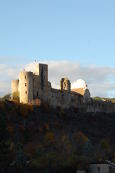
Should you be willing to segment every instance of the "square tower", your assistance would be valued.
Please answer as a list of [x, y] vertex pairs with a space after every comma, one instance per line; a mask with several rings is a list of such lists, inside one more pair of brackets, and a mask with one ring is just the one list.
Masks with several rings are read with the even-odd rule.
[[35, 74], [39, 76], [40, 84], [41, 89], [43, 90], [48, 89], [48, 65], [46, 64], [38, 64], [37, 62], [36, 66], [36, 70]]

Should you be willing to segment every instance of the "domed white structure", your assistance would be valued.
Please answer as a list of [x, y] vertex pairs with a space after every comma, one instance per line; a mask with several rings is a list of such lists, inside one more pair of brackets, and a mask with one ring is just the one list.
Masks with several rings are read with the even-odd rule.
[[33, 63], [28, 64], [25, 68], [25, 70], [29, 72], [33, 72], [34, 74], [39, 75], [39, 65], [37, 61], [36, 61]]
[[75, 89], [80, 88], [81, 88], [85, 90], [88, 88], [85, 80], [81, 79], [78, 79], [78, 80], [72, 83], [72, 89], [77, 88]]
[[77, 81], [72, 84], [72, 91], [77, 93], [83, 96], [84, 98], [84, 102], [86, 102], [90, 101], [90, 96], [91, 98], [90, 93], [90, 92], [87, 85], [85, 80], [81, 79], [78, 79]]

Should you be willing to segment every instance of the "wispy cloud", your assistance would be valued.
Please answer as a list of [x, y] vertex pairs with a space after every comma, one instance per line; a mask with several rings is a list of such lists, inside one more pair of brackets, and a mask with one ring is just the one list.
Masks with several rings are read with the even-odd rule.
[[[90, 90], [92, 96], [103, 96], [107, 97], [110, 96], [115, 97], [115, 80], [114, 82], [115, 76], [115, 68], [105, 67], [98, 67], [94, 65], [92, 65], [84, 66], [77, 62], [72, 62], [64, 60], [62, 61], [54, 61], [42, 62], [44, 63], [48, 63], [49, 67], [49, 81], [51, 81], [53, 86], [55, 87], [59, 87], [61, 77], [68, 77], [72, 83], [72, 84], [77, 81], [76, 80], [80, 78], [85, 80], [87, 83]], [[29, 72], [29, 70], [34, 71], [34, 67], [33, 63], [31, 63], [27, 65], [9, 66], [4, 64], [0, 64], [0, 95], [10, 92], [10, 86], [11, 80], [17, 78], [18, 76], [19, 71], [24, 68], [26, 68]]]

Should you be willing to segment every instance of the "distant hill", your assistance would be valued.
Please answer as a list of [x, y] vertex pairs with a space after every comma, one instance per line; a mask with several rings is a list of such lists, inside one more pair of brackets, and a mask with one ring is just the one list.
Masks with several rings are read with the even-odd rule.
[[98, 97], [94, 97], [95, 100], [100, 100], [111, 101], [113, 103], [115, 103], [115, 98], [104, 98]]
[[46, 103], [42, 103], [40, 106], [24, 105], [16, 102], [4, 101], [0, 101], [0, 163], [0, 167], [12, 165], [15, 166], [25, 166], [28, 160], [29, 168], [45, 169], [49, 169], [54, 171], [64, 172], [61, 170], [69, 169], [86, 168], [88, 163], [95, 161], [99, 161], [108, 160], [115, 161], [115, 114], [95, 113], [97, 114], [85, 113], [78, 113], [77, 110], [72, 108], [68, 110], [61, 109], [59, 107], [55, 109], [51, 107]]

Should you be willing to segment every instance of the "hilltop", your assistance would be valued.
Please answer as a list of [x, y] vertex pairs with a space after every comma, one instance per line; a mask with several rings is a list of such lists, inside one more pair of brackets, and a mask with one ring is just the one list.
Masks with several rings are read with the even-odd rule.
[[76, 109], [63, 109], [59, 107], [55, 109], [51, 107], [45, 102], [38, 106], [26, 105], [21, 104], [17, 102], [5, 101], [0, 101], [0, 144], [1, 150], [0, 157], [0, 166], [7, 165], [7, 166], [12, 165], [18, 166], [28, 163], [25, 161], [29, 160], [29, 167], [34, 168], [42, 169], [61, 170], [67, 168], [80, 168], [87, 167], [87, 163], [94, 161], [101, 161], [106, 159], [110, 160], [115, 161], [115, 114], [97, 113], [78, 113]]
[[99, 97], [94, 97], [94, 100], [103, 100], [101, 101], [105, 100], [103, 101], [109, 101], [113, 103], [115, 103], [115, 98], [111, 98]]

